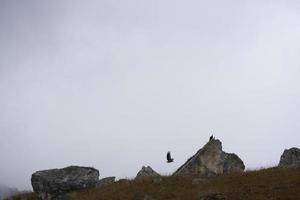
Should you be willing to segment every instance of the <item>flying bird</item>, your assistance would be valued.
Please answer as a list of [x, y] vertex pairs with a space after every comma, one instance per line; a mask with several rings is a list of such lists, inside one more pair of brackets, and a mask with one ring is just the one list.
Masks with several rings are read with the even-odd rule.
[[167, 153], [167, 163], [170, 163], [174, 161], [174, 160], [175, 159], [171, 158], [171, 154], [169, 150]]

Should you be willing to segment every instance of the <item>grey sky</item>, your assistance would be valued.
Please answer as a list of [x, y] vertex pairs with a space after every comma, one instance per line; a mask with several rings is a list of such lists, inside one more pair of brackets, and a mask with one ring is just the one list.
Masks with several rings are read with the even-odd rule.
[[[0, 0], [0, 159], [0, 182], [21, 188], [31, 188], [30, 179], [32, 172], [43, 169], [64, 167], [70, 165], [92, 166], [100, 170], [100, 176], [134, 177], [142, 165], [150, 165], [159, 173], [170, 174], [201, 147], [212, 133], [223, 142], [223, 150], [238, 154], [250, 169], [276, 165], [284, 149], [300, 144], [300, 0], [202, 1], [161, 1], [123, 1], [25, 0]], [[165, 154], [170, 149], [175, 159], [175, 164], [165, 164]]]

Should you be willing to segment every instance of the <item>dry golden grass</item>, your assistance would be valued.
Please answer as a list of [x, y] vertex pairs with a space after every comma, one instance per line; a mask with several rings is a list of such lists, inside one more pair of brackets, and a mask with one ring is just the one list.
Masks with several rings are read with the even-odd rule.
[[26, 193], [24, 194], [20, 194], [10, 198], [6, 199], [7, 200], [38, 200], [38, 198], [36, 194], [34, 193]]
[[162, 177], [161, 183], [149, 178], [141, 180], [120, 181], [104, 187], [98, 188], [94, 188], [80, 191], [71, 199], [76, 200], [142, 200], [146, 194], [158, 200], [197, 200], [201, 196], [210, 194], [221, 193], [225, 195], [230, 200], [300, 200], [300, 168], [271, 168], [257, 171], [253, 171], [242, 173], [235, 173], [209, 178], [196, 184], [193, 184], [193, 179], [185, 177]]
[[197, 200], [200, 196], [217, 193], [221, 193], [231, 200], [300, 200], [300, 168], [273, 168], [256, 171], [223, 175], [210, 178], [197, 184], [192, 183], [193, 178], [175, 177], [162, 177], [162, 181], [158, 183], [153, 182], [153, 179], [134, 180], [125, 182], [117, 182], [111, 185], [101, 188], [95, 188], [79, 192], [73, 200], [142, 200], [146, 194], [158, 200]]

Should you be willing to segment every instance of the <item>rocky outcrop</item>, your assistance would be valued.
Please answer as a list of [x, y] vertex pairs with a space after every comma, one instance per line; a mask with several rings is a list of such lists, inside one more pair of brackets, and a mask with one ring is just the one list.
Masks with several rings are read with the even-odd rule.
[[194, 155], [185, 162], [173, 175], [199, 176], [202, 177], [212, 176], [218, 174], [244, 171], [245, 167], [243, 161], [236, 155], [231, 153], [227, 153], [222, 150], [222, 145], [221, 141], [213, 138], [202, 148]]
[[93, 168], [89, 167], [70, 166], [65, 168], [59, 169], [52, 169], [48, 170], [38, 171], [33, 174], [32, 173], [31, 182], [34, 192], [36, 192], [41, 199], [46, 200], [50, 200], [54, 199], [56, 200], [65, 199], [68, 195], [69, 192], [75, 191], [81, 189], [95, 186], [97, 184], [99, 176], [99, 171]]
[[281, 167], [299, 167], [300, 165], [300, 149], [295, 147], [294, 148], [286, 149], [284, 151], [282, 155], [281, 156], [280, 161], [278, 166]]
[[98, 181], [97, 183], [97, 187], [100, 187], [105, 186], [111, 184], [115, 182], [115, 177], [108, 177], [104, 178]]
[[136, 178], [150, 177], [154, 177], [161, 176], [156, 172], [149, 166], [145, 167], [144, 165], [141, 170], [137, 173]]

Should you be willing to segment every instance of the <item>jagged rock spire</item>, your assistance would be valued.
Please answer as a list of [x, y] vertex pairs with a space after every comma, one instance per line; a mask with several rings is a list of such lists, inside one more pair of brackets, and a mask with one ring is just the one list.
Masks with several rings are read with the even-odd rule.
[[235, 171], [243, 171], [245, 168], [243, 161], [235, 154], [223, 152], [222, 149], [222, 144], [220, 140], [213, 138], [208, 142], [206, 143], [204, 147], [200, 149], [197, 153], [188, 159], [182, 166], [177, 169], [173, 175], [177, 175], [208, 176], [219, 174], [227, 173]]

